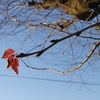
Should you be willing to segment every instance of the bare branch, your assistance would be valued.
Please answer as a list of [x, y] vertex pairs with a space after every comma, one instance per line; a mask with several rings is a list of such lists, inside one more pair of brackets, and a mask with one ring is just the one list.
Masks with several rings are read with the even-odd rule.
[[100, 23], [96, 23], [96, 24], [91, 25], [79, 31], [64, 37], [60, 39], [52, 40], [50, 41], [52, 44], [42, 50], [31, 53], [25, 54], [26, 53], [21, 53], [15, 57], [21, 58], [29, 56], [36, 54], [36, 58], [37, 57], [44, 53], [44, 52], [58, 43], [69, 38], [73, 36], [78, 36], [83, 32], [88, 29], [95, 26], [100, 25]]
[[26, 67], [36, 70], [47, 70], [55, 72], [59, 74], [67, 74], [72, 72], [80, 68], [85, 64], [83, 63], [86, 63], [88, 59], [89, 59], [96, 49], [100, 44], [100, 41], [99, 41], [96, 43], [95, 44], [91, 51], [90, 52], [82, 62], [77, 66], [69, 70], [64, 72], [57, 70], [53, 68], [38, 68], [32, 67], [28, 65], [22, 60], [23, 62], [26, 66]]

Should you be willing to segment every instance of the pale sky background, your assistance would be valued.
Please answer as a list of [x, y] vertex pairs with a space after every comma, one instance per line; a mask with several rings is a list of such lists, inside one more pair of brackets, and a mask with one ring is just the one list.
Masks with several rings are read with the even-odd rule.
[[[78, 81], [77, 75], [78, 71], [75, 72], [67, 75], [60, 75], [56, 73], [48, 71], [35, 71], [31, 69], [27, 68], [20, 62], [19, 70], [19, 74], [18, 76], [14, 73], [12, 69], [6, 69], [6, 60], [4, 59], [0, 59], [0, 99], [3, 100], [80, 100], [78, 99], [85, 100], [92, 100], [99, 99], [100, 97], [100, 69], [97, 70], [91, 73], [87, 73], [82, 74], [83, 80], [85, 82], [90, 85], [82, 84], [82, 82], [83, 81]], [[0, 56], [2, 57], [3, 52], [10, 46], [11, 48], [11, 44], [9, 45], [4, 41], [6, 40], [1, 40], [0, 45], [1, 45]], [[73, 82], [60, 82], [59, 80], [69, 81], [71, 77], [72, 81]], [[34, 65], [36, 65], [39, 63], [35, 61], [34, 60]], [[73, 83], [75, 82], [81, 82], [81, 83]], [[51, 80], [54, 79], [54, 81]], [[38, 79], [39, 78], [41, 79]]]
[[[62, 75], [49, 71], [39, 71], [30, 69], [25, 66], [21, 61], [20, 59], [19, 64], [19, 72], [18, 76], [11, 68], [7, 69], [6, 68], [6, 60], [4, 59], [0, 59], [0, 100], [93, 100], [100, 99], [100, 70], [99, 66], [100, 64], [99, 62], [94, 66], [93, 67], [94, 70], [86, 65], [85, 63], [84, 67], [83, 67], [76, 71], [72, 73], [70, 73], [66, 75]], [[1, 58], [3, 54], [6, 49], [11, 48], [15, 50], [20, 53], [21, 52], [25, 52], [29, 51], [34, 47], [32, 46], [36, 46], [35, 43], [40, 44], [45, 40], [41, 40], [50, 32], [48, 29], [42, 30], [43, 29], [38, 30], [38, 28], [30, 30], [26, 30], [16, 34], [16, 33], [11, 37], [8, 32], [14, 28], [14, 27], [13, 23], [11, 27], [9, 24], [9, 27], [5, 26], [3, 31], [8, 35], [3, 37], [2, 30], [0, 30], [0, 56]], [[38, 58], [34, 58], [30, 57], [23, 59], [26, 61], [31, 65], [34, 67], [53, 67], [57, 69], [58, 68], [64, 71], [66, 70], [67, 63], [63, 64], [62, 62], [66, 57], [61, 58], [53, 57], [52, 56], [47, 54], [51, 53], [47, 51], [47, 53], [45, 53], [40, 57]], [[61, 52], [62, 48], [65, 48], [65, 45], [61, 45], [66, 42], [63, 42], [52, 48], [53, 53], [54, 52], [59, 49]], [[58, 12], [59, 16], [55, 16], [49, 15], [53, 18], [49, 17], [45, 18], [45, 19], [50, 21], [54, 20], [60, 16], [59, 12]], [[41, 10], [40, 9], [38, 14], [37, 12], [35, 13], [39, 16], [34, 16], [33, 19], [39, 17], [41, 18], [40, 14]], [[18, 31], [23, 29], [23, 27], [21, 27], [16, 30]], [[57, 34], [63, 37], [63, 36], [62, 32], [61, 34], [57, 32]], [[57, 11], [55, 10], [56, 11], [52, 12], [55, 15]], [[66, 17], [67, 16], [62, 15], [62, 17]], [[50, 41], [46, 44], [46, 46], [48, 45]], [[74, 30], [70, 30], [71, 33]], [[63, 67], [62, 68], [62, 64], [65, 66]], [[27, 17], [28, 15], [30, 13], [27, 13]], [[58, 65], [55, 63], [58, 62]], [[85, 25], [89, 25], [87, 24], [85, 23]], [[80, 25], [79, 23], [79, 27], [81, 27]], [[60, 46], [61, 48], [60, 50], [59, 48]], [[88, 48], [86, 52], [88, 52]], [[92, 63], [96, 62], [94, 61], [95, 62], [90, 62]], [[32, 11], [35, 12], [35, 11], [36, 10]], [[65, 41], [68, 42], [68, 40]], [[46, 57], [46, 59], [43, 58]], [[29, 7], [28, 10], [30, 9]], [[19, 15], [22, 17], [20, 14]], [[25, 34], [28, 33], [30, 34]], [[37, 50], [36, 48], [35, 51]]]

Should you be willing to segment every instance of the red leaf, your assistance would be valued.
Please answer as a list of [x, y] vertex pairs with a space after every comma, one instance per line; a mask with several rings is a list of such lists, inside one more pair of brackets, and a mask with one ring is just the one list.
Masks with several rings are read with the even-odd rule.
[[18, 66], [11, 67], [13, 68], [13, 69], [16, 73], [18, 76]]
[[11, 61], [11, 65], [13, 69], [16, 73], [17, 75], [18, 73], [18, 69], [19, 63], [18, 58], [15, 58], [15, 59]]
[[7, 64], [8, 62], [7, 67], [8, 69], [10, 67], [12, 62], [14, 58], [14, 55], [10, 55], [7, 60]]
[[15, 51], [12, 49], [10, 48], [6, 50], [3, 55], [2, 58], [6, 58], [10, 56], [9, 55], [14, 53]]

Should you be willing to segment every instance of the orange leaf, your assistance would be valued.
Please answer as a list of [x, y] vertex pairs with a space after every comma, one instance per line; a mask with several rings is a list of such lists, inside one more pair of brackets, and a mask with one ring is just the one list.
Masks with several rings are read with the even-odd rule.
[[7, 59], [7, 67], [8, 69], [11, 65], [11, 62]]
[[13, 69], [16, 73], [18, 76], [18, 66], [14, 66], [12, 67]]
[[18, 68], [19, 64], [18, 58], [15, 58], [15, 61]]
[[6, 50], [3, 55], [2, 58], [6, 58], [10, 56], [9, 55], [14, 53], [15, 51], [12, 49], [10, 48]]
[[15, 58], [15, 59], [11, 61], [11, 65], [13, 69], [16, 73], [17, 75], [18, 73], [18, 69], [19, 63], [18, 58]]
[[8, 62], [7, 67], [8, 69], [10, 67], [12, 62], [14, 58], [14, 55], [10, 55], [7, 60], [7, 64]]

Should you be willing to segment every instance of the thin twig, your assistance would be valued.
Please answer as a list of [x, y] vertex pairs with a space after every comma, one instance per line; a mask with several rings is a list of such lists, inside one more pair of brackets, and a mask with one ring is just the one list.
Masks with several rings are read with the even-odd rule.
[[37, 57], [41, 55], [46, 51], [58, 43], [69, 38], [73, 36], [78, 36], [83, 32], [88, 29], [95, 26], [100, 25], [100, 21], [99, 23], [94, 24], [87, 27], [79, 31], [64, 37], [60, 39], [52, 40], [50, 41], [52, 44], [41, 50], [35, 52], [24, 54], [26, 53], [21, 53], [15, 57], [21, 58], [29, 56], [36, 54]]
[[80, 68], [84, 65], [84, 63], [88, 62], [87, 61], [91, 56], [99, 45], [100, 45], [100, 41], [99, 41], [96, 43], [95, 44], [91, 51], [90, 52], [82, 62], [77, 66], [69, 70], [64, 72], [57, 70], [53, 68], [38, 68], [32, 67], [28, 65], [22, 60], [22, 61], [27, 67], [32, 69], [35, 70], [47, 70], [55, 72], [59, 74], [67, 74], [72, 72]]

